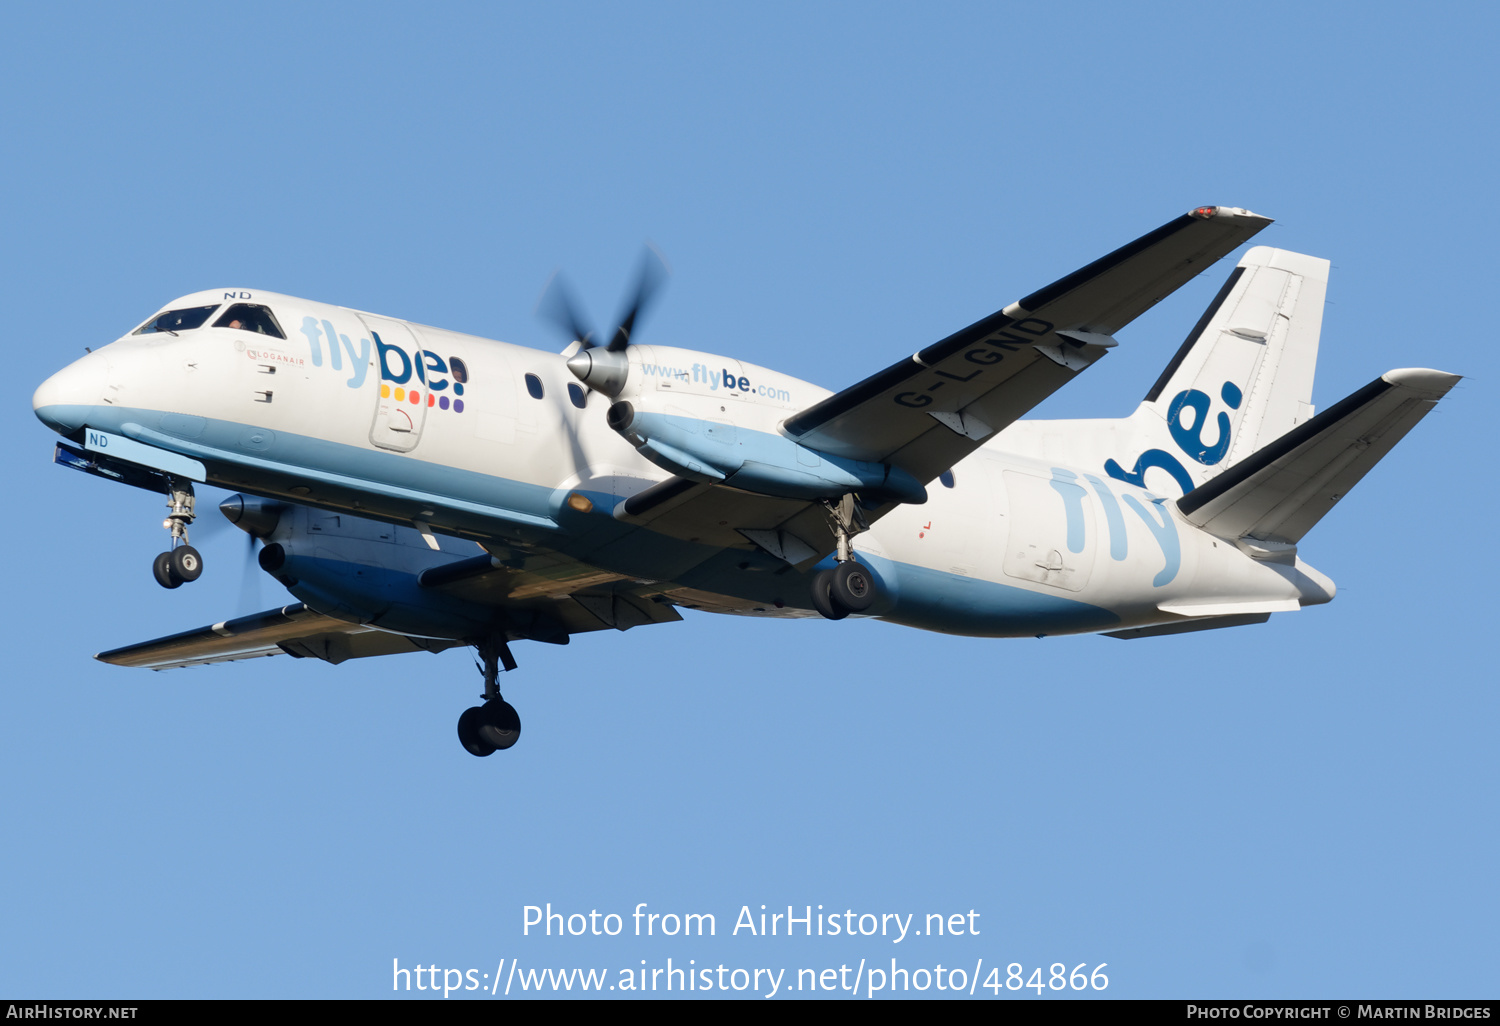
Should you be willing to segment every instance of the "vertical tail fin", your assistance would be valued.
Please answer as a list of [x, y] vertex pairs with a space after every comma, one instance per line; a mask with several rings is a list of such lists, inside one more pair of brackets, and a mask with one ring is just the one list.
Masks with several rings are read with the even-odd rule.
[[1118, 437], [1134, 451], [1106, 461], [1105, 472], [1118, 479], [1159, 489], [1171, 479], [1184, 494], [1313, 416], [1311, 397], [1329, 265], [1327, 260], [1266, 247], [1256, 247], [1247, 252]]

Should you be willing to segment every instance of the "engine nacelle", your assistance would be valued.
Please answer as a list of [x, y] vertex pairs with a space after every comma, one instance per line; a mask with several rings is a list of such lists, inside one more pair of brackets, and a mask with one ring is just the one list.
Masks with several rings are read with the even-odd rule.
[[891, 465], [853, 460], [813, 450], [780, 432], [785, 418], [826, 396], [827, 391], [760, 367], [699, 352], [656, 346], [634, 346], [614, 354], [598, 348], [577, 353], [568, 365], [583, 381], [618, 399], [609, 409], [607, 423], [635, 446], [644, 457], [669, 472], [702, 482], [721, 482], [756, 493], [799, 499], [834, 499], [851, 492], [876, 501], [926, 502], [926, 488], [906, 471]]
[[262, 536], [266, 543], [258, 555], [259, 566], [315, 611], [350, 622], [369, 625], [394, 632], [432, 638], [465, 639], [493, 630], [494, 609], [453, 598], [420, 585], [419, 576], [425, 570], [459, 561], [473, 549], [454, 539], [440, 538], [440, 551], [431, 549], [416, 530], [290, 504], [282, 504], [274, 530]]
[[749, 430], [715, 419], [696, 418], [680, 413], [642, 413], [626, 401], [618, 401], [609, 409], [609, 422], [650, 461], [671, 472], [700, 481], [721, 482], [749, 491], [788, 498], [833, 499], [854, 491], [870, 499], [915, 503], [926, 502], [925, 487], [905, 470], [884, 464], [851, 460], [818, 452], [780, 435]]

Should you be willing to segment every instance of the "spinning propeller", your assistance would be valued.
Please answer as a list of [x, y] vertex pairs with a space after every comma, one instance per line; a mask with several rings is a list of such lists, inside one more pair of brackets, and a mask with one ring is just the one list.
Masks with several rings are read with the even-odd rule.
[[266, 538], [274, 531], [285, 507], [276, 501], [234, 493], [219, 503], [218, 507], [224, 519], [214, 523], [214, 533], [230, 523], [246, 533], [246, 543], [241, 572], [241, 583], [239, 601], [242, 612], [258, 611], [260, 603], [261, 569], [258, 565], [257, 542], [264, 546]]
[[626, 352], [637, 320], [648, 308], [670, 271], [661, 253], [649, 244], [642, 257], [633, 297], [607, 345], [601, 347], [595, 342], [593, 333], [586, 328], [576, 302], [560, 275], [555, 274], [544, 292], [538, 312], [568, 333], [569, 340], [578, 342], [582, 348], [566, 362], [571, 372], [589, 388], [614, 398], [623, 390], [630, 369]]

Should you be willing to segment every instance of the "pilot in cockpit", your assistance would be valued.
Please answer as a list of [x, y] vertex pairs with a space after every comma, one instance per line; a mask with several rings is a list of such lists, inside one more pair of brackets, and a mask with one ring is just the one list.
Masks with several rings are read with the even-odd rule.
[[215, 327], [223, 327], [252, 332], [280, 339], [286, 338], [269, 307], [253, 304], [238, 303], [229, 307], [215, 323]]

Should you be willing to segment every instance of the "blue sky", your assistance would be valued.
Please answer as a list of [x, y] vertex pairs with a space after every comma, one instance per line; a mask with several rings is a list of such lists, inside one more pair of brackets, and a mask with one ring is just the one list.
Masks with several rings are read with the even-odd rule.
[[[1491, 647], [1496, 559], [1479, 514], [1495, 502], [1491, 428], [1496, 15], [1483, 5], [1263, 4], [1233, 9], [1194, 5], [530, 5], [35, 6], [8, 16], [14, 46], [0, 72], [4, 181], [0, 289], [13, 334], [0, 412], [9, 441], [6, 715], [0, 719], [0, 992], [39, 997], [382, 997], [393, 963], [463, 969], [676, 966], [827, 968], [897, 959], [902, 967], [1109, 964], [1110, 997], [1493, 997], [1497, 981], [1496, 687]], [[328, 665], [287, 659], [154, 674], [96, 664], [91, 653], [245, 612], [235, 531], [204, 542], [209, 572], [194, 586], [167, 593], [148, 574], [163, 541], [159, 499], [50, 466], [52, 436], [30, 413], [30, 393], [45, 376], [187, 291], [233, 285], [280, 291], [550, 349], [559, 343], [532, 311], [551, 271], [565, 267], [597, 323], [614, 313], [643, 240], [660, 246], [676, 272], [642, 337], [734, 356], [839, 388], [1204, 202], [1244, 206], [1278, 219], [1258, 240], [1333, 260], [1315, 399], [1324, 407], [1392, 367], [1433, 366], [1468, 377], [1307, 539], [1302, 554], [1341, 586], [1335, 603], [1253, 627], [1161, 640], [972, 641], [873, 623], [749, 622], [689, 613], [683, 623], [517, 648], [522, 670], [505, 683], [527, 732], [515, 751], [475, 761], [452, 736], [479, 683], [463, 652]], [[1120, 333], [1120, 348], [1038, 411], [1043, 416], [1121, 416], [1135, 406], [1228, 271], [1226, 262]], [[883, 914], [979, 912], [977, 937], [759, 939], [729, 932], [742, 905]], [[715, 914], [715, 938], [523, 937], [523, 906]], [[280, 603], [281, 588], [265, 578], [259, 605]]]

